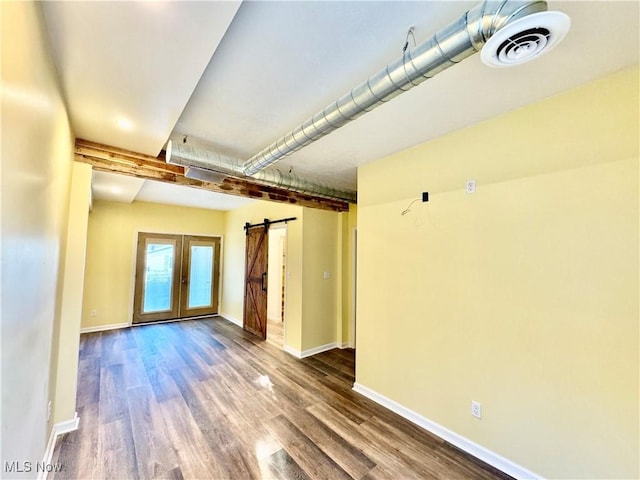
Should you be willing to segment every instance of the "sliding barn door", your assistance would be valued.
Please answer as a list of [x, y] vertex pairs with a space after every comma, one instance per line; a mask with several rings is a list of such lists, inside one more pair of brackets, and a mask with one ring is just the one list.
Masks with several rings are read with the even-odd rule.
[[244, 311], [243, 328], [248, 331], [266, 340], [267, 325], [266, 321], [267, 315], [267, 289], [268, 227], [260, 226], [248, 228], [246, 238], [245, 296], [244, 301]]

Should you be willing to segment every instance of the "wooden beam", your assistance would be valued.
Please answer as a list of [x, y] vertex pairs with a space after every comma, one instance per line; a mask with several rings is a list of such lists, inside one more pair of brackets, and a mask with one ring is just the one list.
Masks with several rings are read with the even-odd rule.
[[188, 178], [184, 176], [185, 167], [169, 164], [165, 160], [165, 151], [161, 152], [159, 156], [155, 157], [88, 141], [78, 138], [75, 143], [75, 161], [90, 164], [95, 170], [120, 174], [207, 190], [214, 192], [251, 198], [339, 212], [348, 211], [349, 206], [348, 202], [290, 191], [283, 188], [262, 185], [246, 180], [227, 177], [220, 183], [214, 183]]

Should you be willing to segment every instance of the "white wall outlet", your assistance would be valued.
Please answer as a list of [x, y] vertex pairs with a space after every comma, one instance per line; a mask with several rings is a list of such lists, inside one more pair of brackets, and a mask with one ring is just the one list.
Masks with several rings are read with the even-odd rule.
[[92, 317], [96, 317], [97, 315], [97, 310], [93, 309], [92, 311], [91, 309], [90, 316]]
[[47, 410], [47, 421], [49, 421], [51, 416], [52, 405], [51, 400], [48, 401]]
[[329, 279], [330, 277], [330, 272], [326, 271], [323, 274], [323, 278], [325, 279]]
[[476, 189], [476, 181], [474, 180], [468, 180], [466, 183], [465, 187], [465, 191], [467, 194], [471, 194], [475, 193]]
[[482, 418], [482, 407], [480, 403], [475, 401], [471, 401], [471, 415], [480, 419]]

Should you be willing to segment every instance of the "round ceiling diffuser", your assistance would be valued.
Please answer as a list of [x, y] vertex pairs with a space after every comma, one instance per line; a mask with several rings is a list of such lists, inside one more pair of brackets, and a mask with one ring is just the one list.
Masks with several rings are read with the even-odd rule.
[[549, 51], [564, 38], [570, 27], [570, 19], [566, 14], [556, 11], [548, 11], [529, 15], [514, 21], [497, 31], [485, 44], [481, 51], [481, 60], [487, 65], [493, 67], [509, 67], [530, 61]]

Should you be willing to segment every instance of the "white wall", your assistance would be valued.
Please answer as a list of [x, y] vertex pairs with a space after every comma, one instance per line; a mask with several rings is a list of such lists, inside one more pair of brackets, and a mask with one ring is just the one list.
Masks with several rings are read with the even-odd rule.
[[270, 321], [281, 321], [282, 317], [282, 278], [283, 256], [284, 241], [286, 234], [286, 228], [278, 228], [272, 227], [269, 231], [268, 256], [268, 285], [267, 316]]

